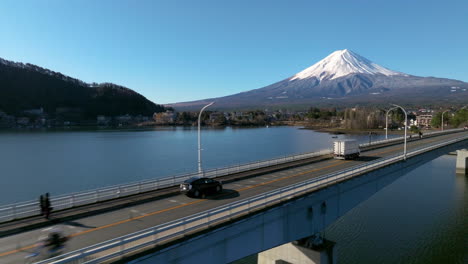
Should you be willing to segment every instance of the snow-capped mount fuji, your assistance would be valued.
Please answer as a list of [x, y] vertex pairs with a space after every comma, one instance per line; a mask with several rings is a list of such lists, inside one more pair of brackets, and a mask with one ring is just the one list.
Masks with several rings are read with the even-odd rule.
[[207, 102], [216, 101], [216, 108], [261, 108], [270, 106], [301, 105], [316, 105], [341, 106], [345, 104], [381, 104], [390, 102], [425, 103], [440, 102], [444, 97], [454, 101], [468, 101], [468, 83], [456, 80], [441, 78], [415, 76], [389, 69], [373, 62], [348, 49], [335, 51], [320, 61], [288, 78], [265, 87], [228, 96], [197, 101], [171, 104], [175, 109], [198, 109]]
[[374, 63], [367, 59], [347, 49], [339, 50], [332, 53], [327, 57], [308, 68], [291, 77], [290, 80], [316, 78], [320, 80], [335, 79], [352, 74], [382, 74], [386, 76], [391, 76], [396, 75], [407, 76], [406, 74], [394, 71], [391, 70]]

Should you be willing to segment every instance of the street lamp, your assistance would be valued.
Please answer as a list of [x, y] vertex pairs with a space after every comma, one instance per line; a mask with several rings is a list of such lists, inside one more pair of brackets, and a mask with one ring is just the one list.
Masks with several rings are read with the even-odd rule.
[[392, 108], [388, 110], [387, 109], [386, 116], [386, 127], [385, 131], [386, 130], [385, 138], [387, 141], [388, 137], [388, 115], [391, 110], [398, 108], [399, 107], [394, 107]]
[[403, 160], [406, 160], [407, 144], [407, 114], [403, 107], [400, 106], [395, 104], [391, 104], [394, 106], [399, 108], [403, 111], [405, 116], [404, 129], [405, 130], [404, 137], [404, 149]]
[[214, 104], [214, 102], [212, 102], [202, 108], [199, 114], [198, 119], [198, 173], [202, 173], [202, 169], [201, 152], [201, 135], [200, 131], [201, 123], [201, 115], [204, 110], [208, 107]]
[[443, 117], [446, 112], [450, 110], [447, 110], [442, 113], [441, 122], [441, 128], [442, 132], [444, 130], [444, 126], [443, 119], [444, 121]]

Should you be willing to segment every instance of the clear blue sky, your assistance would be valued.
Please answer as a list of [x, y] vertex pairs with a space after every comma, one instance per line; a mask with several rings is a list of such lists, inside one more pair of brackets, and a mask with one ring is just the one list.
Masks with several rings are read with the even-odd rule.
[[156, 103], [169, 103], [223, 96], [262, 87], [291, 76], [316, 62], [335, 50], [347, 48], [385, 67], [414, 75], [444, 77], [468, 81], [468, 0], [414, 1], [402, 0], [284, 1], [242, 0], [228, 1], [216, 0], [168, 1], [68, 0], [42, 1], [4, 0], [0, 2], [0, 57], [9, 60], [32, 63], [89, 82], [113, 82], [134, 89]]

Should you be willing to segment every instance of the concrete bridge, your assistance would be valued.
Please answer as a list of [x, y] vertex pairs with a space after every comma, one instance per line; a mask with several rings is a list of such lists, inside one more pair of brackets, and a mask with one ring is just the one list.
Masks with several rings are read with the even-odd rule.
[[[23, 263], [27, 260], [42, 263], [90, 263], [135, 261], [145, 263], [225, 263], [290, 242], [295, 241], [306, 248], [318, 246], [304, 238], [317, 235], [330, 224], [370, 196], [408, 171], [444, 153], [467, 147], [468, 133], [464, 131], [454, 131], [408, 142], [408, 160], [402, 163], [402, 140], [372, 146], [362, 153], [362, 158], [354, 161], [333, 160], [328, 155], [319, 155], [312, 158], [224, 176], [225, 189], [222, 194], [201, 199], [192, 199], [176, 193], [176, 188], [166, 188], [155, 191], [63, 210], [54, 214], [51, 222], [34, 216], [10, 221], [0, 225], [0, 263]], [[60, 225], [72, 238], [61, 256], [44, 260], [28, 257], [34, 250], [37, 239], [50, 225]], [[334, 254], [316, 254], [316, 260], [325, 260]]]

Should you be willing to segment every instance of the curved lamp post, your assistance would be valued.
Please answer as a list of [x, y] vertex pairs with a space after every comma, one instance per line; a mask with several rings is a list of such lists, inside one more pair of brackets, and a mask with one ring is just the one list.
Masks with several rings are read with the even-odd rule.
[[404, 113], [405, 117], [404, 130], [405, 130], [404, 137], [404, 149], [403, 160], [406, 160], [407, 146], [407, 114], [403, 107], [400, 106], [395, 104], [392, 104], [392, 105], [401, 109]]
[[201, 123], [201, 115], [204, 110], [208, 107], [214, 104], [214, 102], [212, 102], [202, 108], [199, 114], [198, 119], [198, 173], [202, 173], [202, 168], [201, 151], [201, 135], [200, 131]]
[[392, 107], [394, 108], [389, 108], [391, 109], [387, 110], [386, 115], [386, 127], [385, 131], [386, 130], [385, 138], [387, 141], [388, 137], [388, 115], [391, 110], [398, 108], [399, 107]]
[[444, 123], [443, 122], [444, 118], [443, 117], [445, 113], [449, 111], [450, 110], [447, 110], [442, 113], [441, 122], [441, 129], [443, 132], [444, 128]]

